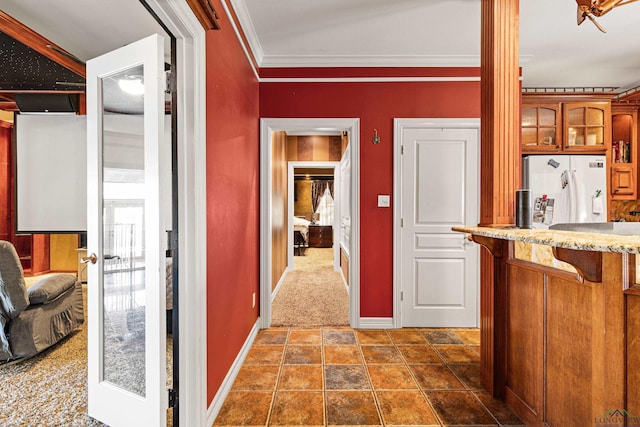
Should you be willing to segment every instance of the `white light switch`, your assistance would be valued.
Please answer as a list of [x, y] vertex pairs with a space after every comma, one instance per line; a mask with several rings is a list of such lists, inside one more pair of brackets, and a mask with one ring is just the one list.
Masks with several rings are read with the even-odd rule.
[[390, 207], [390, 195], [378, 195], [378, 207]]

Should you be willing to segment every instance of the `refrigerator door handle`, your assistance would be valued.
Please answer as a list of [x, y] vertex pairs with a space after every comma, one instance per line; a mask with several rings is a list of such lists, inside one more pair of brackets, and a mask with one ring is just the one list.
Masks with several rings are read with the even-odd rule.
[[567, 177], [566, 181], [566, 187], [568, 191], [568, 221], [571, 223], [575, 223], [576, 212], [575, 214], [576, 207], [575, 192], [574, 186], [575, 184], [573, 171], [569, 169], [564, 171], [564, 175]]
[[576, 170], [572, 169], [571, 177], [573, 182], [572, 181], [574, 200], [574, 206], [575, 210], [574, 217], [572, 222], [579, 223], [585, 222], [587, 218], [586, 206], [583, 188], [579, 187], [579, 181], [578, 179], [579, 175]]

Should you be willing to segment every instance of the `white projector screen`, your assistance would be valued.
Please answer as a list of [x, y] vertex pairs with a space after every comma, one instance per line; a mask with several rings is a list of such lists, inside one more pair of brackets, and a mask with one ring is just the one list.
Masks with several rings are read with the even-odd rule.
[[15, 143], [16, 232], [33, 233], [48, 233], [85, 232], [87, 228], [86, 175], [86, 147], [87, 143], [86, 116], [43, 113], [45, 114], [16, 114], [16, 126]]

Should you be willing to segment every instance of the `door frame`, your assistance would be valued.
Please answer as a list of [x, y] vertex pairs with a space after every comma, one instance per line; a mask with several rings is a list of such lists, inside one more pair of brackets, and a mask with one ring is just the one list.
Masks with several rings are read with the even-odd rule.
[[[333, 267], [336, 272], [340, 271], [340, 247], [339, 243], [340, 211], [341, 208], [339, 202], [336, 202], [340, 193], [340, 186], [341, 178], [336, 171], [340, 166], [340, 161], [288, 161], [288, 218], [292, 219], [294, 215], [294, 184], [295, 180], [294, 173], [295, 168], [320, 169], [333, 169], [334, 189], [334, 210], [333, 235], [334, 248], [333, 261]], [[293, 232], [294, 232], [293, 221], [288, 221], [287, 257], [288, 271], [292, 271], [294, 267]]]
[[[401, 262], [401, 203], [399, 198], [401, 193], [401, 185], [402, 163], [401, 148], [402, 136], [404, 129], [417, 128], [426, 128], [437, 129], [446, 128], [455, 129], [453, 128], [477, 129], [480, 136], [480, 118], [394, 118], [394, 170], [393, 177], [394, 181], [393, 196], [394, 203], [393, 214], [393, 328], [402, 328], [402, 318], [401, 314], [402, 308], [400, 292], [402, 291], [401, 282], [401, 274], [400, 270]], [[480, 193], [478, 190], [478, 207]], [[478, 162], [480, 159], [480, 152], [479, 154]]]
[[350, 245], [349, 276], [350, 289], [349, 296], [349, 321], [351, 327], [358, 328], [360, 323], [360, 183], [359, 162], [360, 122], [359, 118], [261, 118], [260, 123], [260, 316], [259, 323], [262, 328], [269, 328], [271, 321], [271, 302], [272, 238], [270, 225], [272, 217], [271, 193], [272, 189], [272, 141], [271, 136], [274, 131], [297, 132], [310, 132], [317, 131], [321, 133], [329, 130], [348, 131], [350, 136], [351, 186], [351, 216], [352, 220]]
[[144, 0], [175, 37], [177, 64], [176, 83], [179, 99], [177, 110], [178, 127], [176, 131], [178, 148], [178, 215], [179, 233], [178, 248], [180, 259], [178, 279], [179, 295], [178, 305], [180, 330], [190, 332], [179, 334], [179, 391], [180, 395], [179, 426], [202, 426], [206, 424], [208, 403], [207, 394], [207, 375], [206, 288], [207, 282], [206, 259], [206, 50], [205, 31], [186, 1]]

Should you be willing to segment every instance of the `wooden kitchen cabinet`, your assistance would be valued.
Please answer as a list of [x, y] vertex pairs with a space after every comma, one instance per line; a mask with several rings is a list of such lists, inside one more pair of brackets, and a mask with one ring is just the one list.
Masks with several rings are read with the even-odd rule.
[[600, 154], [605, 153], [611, 140], [611, 105], [609, 101], [569, 102], [557, 97], [548, 99], [538, 96], [538, 98], [530, 98], [522, 104], [521, 131], [521, 138], [522, 154], [535, 154], [555, 152], [564, 152], [574, 154]]
[[542, 103], [540, 104], [523, 104], [522, 109], [521, 133], [522, 141], [522, 152], [526, 154], [546, 152], [554, 152], [559, 151], [562, 147], [562, 132], [561, 123], [562, 119], [560, 103]]
[[571, 102], [563, 104], [563, 150], [575, 152], [588, 152], [590, 153], [605, 152], [611, 140], [611, 108], [609, 102]]
[[633, 200], [637, 198], [638, 179], [637, 170], [637, 149], [638, 139], [637, 116], [637, 106], [612, 106], [611, 144], [607, 147], [610, 183], [610, 198], [613, 200]]

